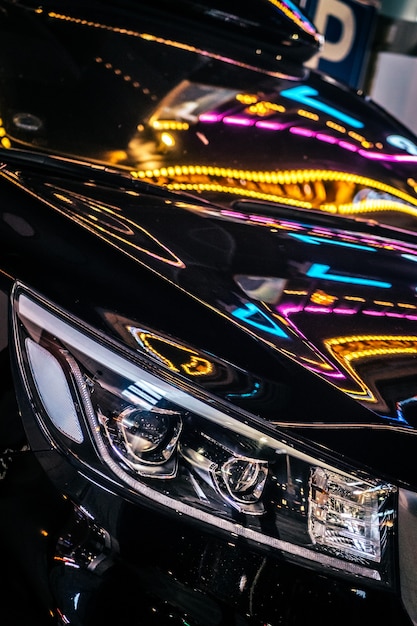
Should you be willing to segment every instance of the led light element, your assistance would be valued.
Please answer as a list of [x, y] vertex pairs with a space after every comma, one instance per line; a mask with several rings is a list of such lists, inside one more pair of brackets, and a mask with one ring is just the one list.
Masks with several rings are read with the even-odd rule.
[[309, 512], [309, 532], [314, 542], [330, 548], [347, 552], [353, 556], [362, 557], [375, 561], [379, 561], [381, 549], [379, 531], [378, 490], [370, 489], [357, 482], [351, 483], [335, 473], [317, 467], [312, 470], [310, 479]]
[[56, 358], [47, 350], [28, 338], [26, 342], [26, 349], [33, 378], [42, 402], [51, 420], [58, 430], [78, 444], [83, 442], [83, 435], [74, 404], [74, 399], [68, 385], [67, 379], [61, 366]]

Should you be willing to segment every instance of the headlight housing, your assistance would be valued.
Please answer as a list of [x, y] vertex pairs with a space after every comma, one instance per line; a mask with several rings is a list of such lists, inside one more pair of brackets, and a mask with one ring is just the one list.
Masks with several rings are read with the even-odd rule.
[[75, 464], [103, 479], [126, 486], [126, 497], [144, 498], [236, 537], [240, 536], [304, 564], [389, 586], [393, 584], [396, 488], [378, 479], [314, 456], [263, 421], [223, 402], [153, 362], [147, 357], [111, 340], [58, 308], [19, 283], [14, 290], [14, 333], [19, 369], [38, 422], [49, 440]]

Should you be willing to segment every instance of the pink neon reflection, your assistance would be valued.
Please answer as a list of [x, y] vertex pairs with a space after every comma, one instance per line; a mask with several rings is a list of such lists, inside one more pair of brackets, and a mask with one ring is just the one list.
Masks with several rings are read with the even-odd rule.
[[225, 216], [239, 219], [245, 219], [245, 221], [248, 217], [248, 216], [242, 213], [236, 212], [235, 211], [221, 210], [220, 213]]
[[297, 313], [303, 311], [303, 305], [299, 305], [290, 304], [286, 305], [281, 305], [278, 307], [276, 307], [276, 311], [280, 314], [286, 319], [289, 320], [289, 318], [290, 314]]
[[370, 310], [364, 310], [363, 309], [362, 314], [377, 317], [381, 317], [385, 316], [385, 313], [380, 311]]
[[261, 128], [267, 130], [276, 130], [276, 131], [285, 129], [286, 128], [286, 124], [282, 124], [277, 122], [276, 122], [264, 120], [256, 122], [256, 127]]
[[325, 133], [316, 132], [310, 129], [302, 127], [293, 126], [288, 129], [293, 134], [311, 138], [315, 138], [320, 141], [337, 145], [342, 148], [352, 152], [355, 152], [361, 156], [370, 160], [376, 160], [390, 162], [417, 163], [417, 156], [413, 155], [403, 155], [372, 152], [366, 150], [360, 149], [353, 144], [343, 140], [339, 140]]
[[353, 309], [347, 308], [334, 308], [333, 311], [333, 313], [346, 315], [353, 315], [357, 312]]
[[333, 136], [322, 133], [317, 133], [316, 138], [320, 140], [321, 141], [332, 144], [334, 144], [338, 142], [338, 140], [334, 137]]
[[305, 306], [304, 311], [308, 312], [324, 314], [331, 313], [332, 309], [325, 307], [314, 306], [310, 305], [312, 306]]
[[275, 221], [271, 218], [255, 215], [250, 215], [249, 217], [250, 221], [252, 221], [262, 223], [270, 224], [274, 225], [275, 223]]
[[289, 130], [290, 133], [297, 135], [308, 137], [314, 137], [315, 135], [314, 131], [311, 131], [310, 129], [299, 127], [291, 127]]
[[337, 144], [341, 147], [345, 149], [353, 152], [357, 152], [358, 150], [357, 146], [345, 141], [341, 141]]
[[[317, 132], [304, 127], [293, 126], [288, 129], [291, 134], [317, 139], [323, 142], [336, 145], [351, 152], [355, 152], [359, 155], [370, 160], [374, 160], [390, 162], [417, 163], [417, 155], [389, 154], [369, 151], [362, 149], [351, 143], [321, 132]], [[265, 120], [256, 121], [249, 118], [238, 116], [226, 116], [213, 112], [202, 113], [199, 117], [200, 122], [210, 123], [223, 122], [229, 125], [238, 125], [247, 127], [255, 125], [257, 128], [274, 131], [280, 131], [288, 128], [288, 124]]]
[[252, 126], [255, 124], [254, 120], [248, 118], [233, 116], [227, 116], [222, 119], [225, 124], [231, 125], [246, 126], [244, 127]]
[[222, 116], [220, 114], [212, 113], [204, 113], [199, 116], [199, 121], [209, 123], [213, 123], [218, 122], [222, 120]]
[[359, 150], [359, 154], [371, 160], [380, 160], [394, 162], [417, 163], [417, 156], [409, 155], [404, 155], [388, 154], [382, 153], [370, 152], [363, 150]]

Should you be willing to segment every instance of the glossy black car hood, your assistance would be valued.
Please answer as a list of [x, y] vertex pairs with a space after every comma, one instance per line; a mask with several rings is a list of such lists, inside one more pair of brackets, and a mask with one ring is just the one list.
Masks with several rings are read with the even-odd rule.
[[[3, 218], [7, 225], [45, 258], [16, 270], [17, 277], [90, 322], [94, 311], [103, 328], [169, 370], [280, 428], [285, 429], [390, 475], [390, 464], [386, 464], [386, 447], [401, 445], [405, 455], [396, 464], [396, 477], [409, 484], [414, 482], [413, 455], [416, 423], [417, 337], [416, 273], [417, 245], [414, 236], [363, 222], [271, 205], [242, 202], [226, 209], [174, 194], [159, 197], [146, 192], [136, 183], [105, 172], [106, 185], [97, 174], [84, 181], [62, 175], [45, 177], [34, 168], [3, 166], [1, 179], [13, 182], [46, 205], [47, 213], [41, 218], [32, 213], [6, 212]], [[47, 225], [55, 220], [59, 216], [63, 236], [50, 240]], [[144, 271], [154, 276], [154, 284], [143, 276]], [[41, 251], [58, 244], [59, 250]], [[81, 231], [85, 231], [90, 243], [86, 244]]]
[[[25, 282], [53, 300], [55, 281], [76, 310], [83, 298], [96, 309], [109, 328], [130, 345], [140, 337], [140, 346], [166, 367], [186, 351], [193, 366], [180, 372], [194, 381], [210, 361], [226, 372], [221, 381], [228, 380], [227, 363], [235, 363], [246, 383], [235, 394], [226, 384], [228, 399], [282, 427], [290, 428], [333, 449], [367, 460], [369, 440], [380, 468], [384, 468], [386, 446], [414, 447], [417, 383], [416, 278], [417, 139], [406, 129], [362, 96], [326, 77], [301, 69], [296, 76], [291, 62], [282, 60], [276, 69], [243, 65], [203, 47], [164, 38], [156, 14], [145, 24], [155, 30], [144, 30], [136, 10], [117, 14], [117, 25], [109, 3], [90, 20], [90, 4], [51, 3], [46, 11], [5, 2], [1, 19], [5, 45], [1, 49], [1, 179], [28, 194], [19, 208], [3, 212], [3, 220], [37, 260], [33, 267], [10, 246], [8, 274]], [[278, 410], [276, 389], [285, 378], [301, 395]], [[410, 454], [396, 470], [407, 483], [415, 480]], [[34, 63], [13, 53], [11, 33], [16, 46], [25, 41], [32, 51]], [[220, 382], [200, 375], [197, 382], [219, 393]], [[154, 276], [156, 286], [143, 294], [144, 274]], [[134, 322], [142, 333], [127, 336], [123, 328]], [[142, 314], [149, 301], [155, 302], [156, 316]], [[169, 308], [174, 296], [184, 309]], [[354, 448], [359, 428], [363, 449]], [[78, 282], [85, 262], [84, 283]], [[181, 315], [187, 320], [179, 331]]]
[[6, 165], [1, 176], [18, 184], [45, 203], [89, 232], [132, 262], [150, 270], [236, 326], [240, 332], [252, 336], [268, 350], [279, 353], [358, 401], [377, 415], [396, 423], [412, 426], [416, 392], [417, 340], [416, 264], [417, 260], [417, 242], [413, 234], [376, 226], [372, 223], [292, 209], [279, 205], [241, 201], [227, 208], [197, 201], [177, 194], [167, 194], [163, 197], [151, 196], [144, 187], [117, 175], [108, 175], [108, 180], [125, 187], [110, 186], [92, 178], [86, 181], [50, 176], [46, 179], [33, 171], [26, 172]]

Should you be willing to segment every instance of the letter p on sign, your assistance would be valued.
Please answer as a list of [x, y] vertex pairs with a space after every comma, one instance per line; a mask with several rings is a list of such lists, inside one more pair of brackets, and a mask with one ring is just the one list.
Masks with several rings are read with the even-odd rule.
[[[343, 2], [339, 0], [319, 0], [315, 20], [315, 25], [319, 32], [323, 34], [325, 39], [322, 58], [335, 63], [343, 61], [349, 54], [352, 48], [354, 42], [356, 27], [355, 15], [351, 8]], [[340, 30], [339, 38], [332, 42], [331, 23], [334, 19], [338, 23], [336, 27], [339, 26]]]
[[369, 50], [371, 46], [377, 17], [377, 5], [375, 0], [360, 0], [304, 0], [300, 6], [315, 25], [317, 29], [325, 38], [323, 50], [307, 64], [311, 67], [314, 67], [355, 88], [360, 88], [366, 68]]

